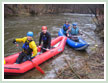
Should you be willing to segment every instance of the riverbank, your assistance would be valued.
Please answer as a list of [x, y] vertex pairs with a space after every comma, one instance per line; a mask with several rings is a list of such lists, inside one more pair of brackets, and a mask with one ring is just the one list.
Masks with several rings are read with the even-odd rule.
[[[54, 78], [57, 79], [104, 79], [104, 51], [103, 44], [102, 44], [97, 48], [95, 48], [96, 52], [95, 51], [92, 55], [85, 57], [87, 58], [81, 59], [77, 62], [76, 60], [76, 63], [72, 60], [67, 60], [64, 56], [64, 58], [66, 65], [65, 64], [64, 68], [60, 69], [57, 71], [55, 71], [57, 76], [57, 77]], [[75, 66], [75, 64], [79, 64], [80, 64], [80, 68], [79, 66]]]
[[[25, 16], [30, 16], [28, 15], [34, 16], [46, 14], [51, 14], [66, 13], [74, 13], [87, 14], [91, 14], [95, 13], [96, 9], [101, 7], [104, 5], [96, 4], [5, 4], [4, 7], [4, 17], [16, 16], [20, 16], [24, 15]], [[92, 12], [90, 11], [91, 9], [92, 11]]]

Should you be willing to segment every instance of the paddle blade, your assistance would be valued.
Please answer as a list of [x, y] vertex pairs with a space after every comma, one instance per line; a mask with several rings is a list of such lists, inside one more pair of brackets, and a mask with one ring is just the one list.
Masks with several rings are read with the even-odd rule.
[[44, 74], [44, 71], [37, 65], [34, 67], [43, 74]]
[[32, 61], [33, 64], [35, 68], [43, 74], [44, 74], [44, 72], [37, 64]]

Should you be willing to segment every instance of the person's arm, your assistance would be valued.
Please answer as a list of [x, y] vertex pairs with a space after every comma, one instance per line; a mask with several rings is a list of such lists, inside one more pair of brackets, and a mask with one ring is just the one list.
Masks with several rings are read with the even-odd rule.
[[68, 29], [69, 30], [71, 28], [70, 23]]
[[71, 32], [71, 28], [70, 27], [67, 31], [67, 35], [69, 38], [69, 33]]
[[67, 31], [67, 32], [71, 31], [71, 30], [70, 26]]
[[23, 37], [25, 38], [18, 38], [14, 39], [13, 43], [19, 42], [23, 42], [24, 43], [27, 38], [28, 37]]
[[42, 37], [42, 33], [41, 31], [39, 41], [39, 45], [41, 45]]
[[79, 35], [83, 35], [82, 34], [80, 30], [78, 31]]
[[49, 32], [48, 37], [48, 49], [52, 48], [51, 47], [51, 36]]
[[31, 57], [32, 57], [36, 56], [37, 52], [37, 47], [34, 41], [33, 40], [30, 44], [30, 47], [33, 51], [33, 53]]

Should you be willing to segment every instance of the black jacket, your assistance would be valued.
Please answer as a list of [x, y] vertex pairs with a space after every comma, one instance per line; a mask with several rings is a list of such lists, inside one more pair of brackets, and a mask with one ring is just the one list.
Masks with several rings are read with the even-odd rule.
[[51, 44], [51, 36], [49, 32], [48, 33], [47, 31], [45, 35], [42, 31], [40, 34], [39, 45], [41, 45], [41, 42], [42, 40], [44, 45], [49, 45], [47, 46], [50, 50]]

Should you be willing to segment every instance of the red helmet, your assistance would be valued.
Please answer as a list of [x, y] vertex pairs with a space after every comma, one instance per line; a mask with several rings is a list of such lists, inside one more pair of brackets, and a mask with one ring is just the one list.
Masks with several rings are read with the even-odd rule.
[[42, 26], [42, 30], [47, 30], [47, 27], [46, 26]]

